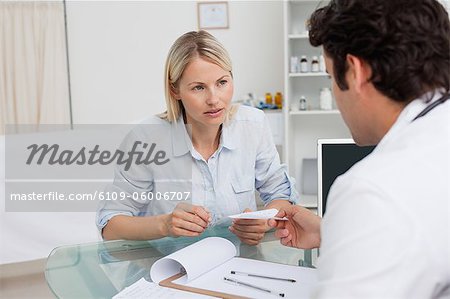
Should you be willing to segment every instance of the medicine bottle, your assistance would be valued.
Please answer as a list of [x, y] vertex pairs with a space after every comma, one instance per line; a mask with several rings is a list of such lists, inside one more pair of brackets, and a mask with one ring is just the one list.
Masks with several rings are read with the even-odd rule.
[[311, 67], [311, 72], [319, 72], [319, 60], [317, 56], [313, 56], [312, 58]]
[[290, 71], [291, 73], [295, 73], [299, 72], [300, 67], [299, 62], [299, 60], [297, 56], [292, 56], [290, 59]]
[[279, 110], [280, 109], [282, 108], [282, 94], [281, 92], [277, 92], [275, 95], [275, 104]]
[[266, 93], [265, 96], [265, 103], [269, 105], [272, 105], [273, 104], [272, 95], [271, 93]]
[[307, 59], [305, 55], [303, 55], [302, 57], [301, 55], [300, 66], [300, 71], [304, 73], [307, 72], [308, 72], [308, 63]]
[[332, 96], [330, 88], [326, 87], [324, 88], [322, 88], [320, 92], [320, 109], [325, 110], [332, 110]]
[[324, 56], [322, 55], [320, 55], [319, 58], [319, 68], [320, 72], [326, 72], [326, 68]]
[[299, 103], [299, 110], [304, 111], [306, 110], [307, 105], [305, 96], [302, 95], [300, 98]]

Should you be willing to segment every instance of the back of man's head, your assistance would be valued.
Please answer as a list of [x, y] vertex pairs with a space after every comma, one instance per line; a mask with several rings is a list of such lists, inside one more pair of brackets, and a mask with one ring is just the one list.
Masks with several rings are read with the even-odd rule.
[[310, 41], [313, 46], [323, 46], [326, 54], [333, 62], [335, 80], [340, 89], [344, 90], [348, 89], [345, 74], [347, 69], [346, 58], [347, 54], [351, 54], [360, 58], [367, 62], [373, 71], [370, 80], [378, 91], [395, 101], [408, 102], [431, 90], [442, 87], [448, 93], [450, 82], [450, 26], [449, 17], [444, 7], [435, 0], [332, 0], [328, 6], [319, 9], [311, 15], [310, 26]]

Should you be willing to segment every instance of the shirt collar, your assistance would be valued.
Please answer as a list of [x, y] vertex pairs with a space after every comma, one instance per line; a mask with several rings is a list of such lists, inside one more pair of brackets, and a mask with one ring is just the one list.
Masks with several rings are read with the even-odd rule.
[[[179, 117], [177, 122], [172, 123], [172, 146], [174, 156], [181, 156], [189, 152], [193, 147], [191, 139], [187, 131], [184, 121], [183, 117]], [[235, 141], [237, 136], [233, 136], [232, 123], [227, 123], [222, 126], [222, 130], [219, 148], [222, 147], [232, 150], [236, 148], [236, 143]]]
[[236, 148], [236, 142], [237, 136], [233, 136], [232, 127], [233, 127], [231, 122], [229, 123], [223, 124], [222, 127], [221, 141], [219, 146], [220, 148], [220, 145], [227, 149], [232, 150]]
[[408, 104], [406, 106], [400, 114], [396, 122], [403, 123], [407, 124], [412, 122], [415, 117], [424, 109], [429, 105], [439, 99], [443, 96], [443, 92], [439, 90], [434, 90], [436, 91], [431, 91], [426, 93], [420, 97], [412, 101]]
[[[395, 136], [398, 132], [408, 125], [412, 123], [413, 119], [424, 109], [429, 105], [443, 96], [443, 91], [439, 90], [431, 91], [412, 101], [401, 111], [395, 123], [386, 134], [379, 143], [377, 147], [380, 145], [385, 143], [392, 138], [394, 138], [390, 136]], [[426, 100], [431, 99], [430, 102]]]
[[176, 156], [181, 156], [189, 152], [190, 148], [192, 148], [192, 142], [187, 132], [185, 124], [182, 116], [180, 116], [177, 121], [172, 123], [172, 140], [173, 154], [176, 158]]

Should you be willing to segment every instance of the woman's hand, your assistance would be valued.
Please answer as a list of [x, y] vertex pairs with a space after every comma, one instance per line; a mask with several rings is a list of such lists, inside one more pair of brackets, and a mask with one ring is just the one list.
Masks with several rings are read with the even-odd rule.
[[[234, 219], [232, 225], [228, 228], [232, 232], [243, 242], [250, 245], [258, 245], [263, 238], [266, 231], [271, 228], [267, 225], [267, 221], [262, 219]], [[245, 212], [251, 212], [250, 208], [243, 211]]]
[[185, 203], [179, 203], [175, 208], [172, 213], [167, 215], [165, 223], [167, 231], [167, 235], [172, 237], [185, 236], [199, 236], [207, 228], [208, 224], [211, 220], [211, 217], [209, 213], [204, 207], [200, 206], [193, 205]]

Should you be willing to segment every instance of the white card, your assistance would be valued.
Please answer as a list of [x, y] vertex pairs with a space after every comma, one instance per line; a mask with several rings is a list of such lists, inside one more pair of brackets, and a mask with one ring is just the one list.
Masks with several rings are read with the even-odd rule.
[[284, 218], [276, 217], [274, 216], [278, 213], [278, 209], [265, 209], [267, 210], [263, 210], [252, 212], [243, 213], [227, 216], [234, 219], [267, 219], [284, 220], [288, 220], [285, 216]]

